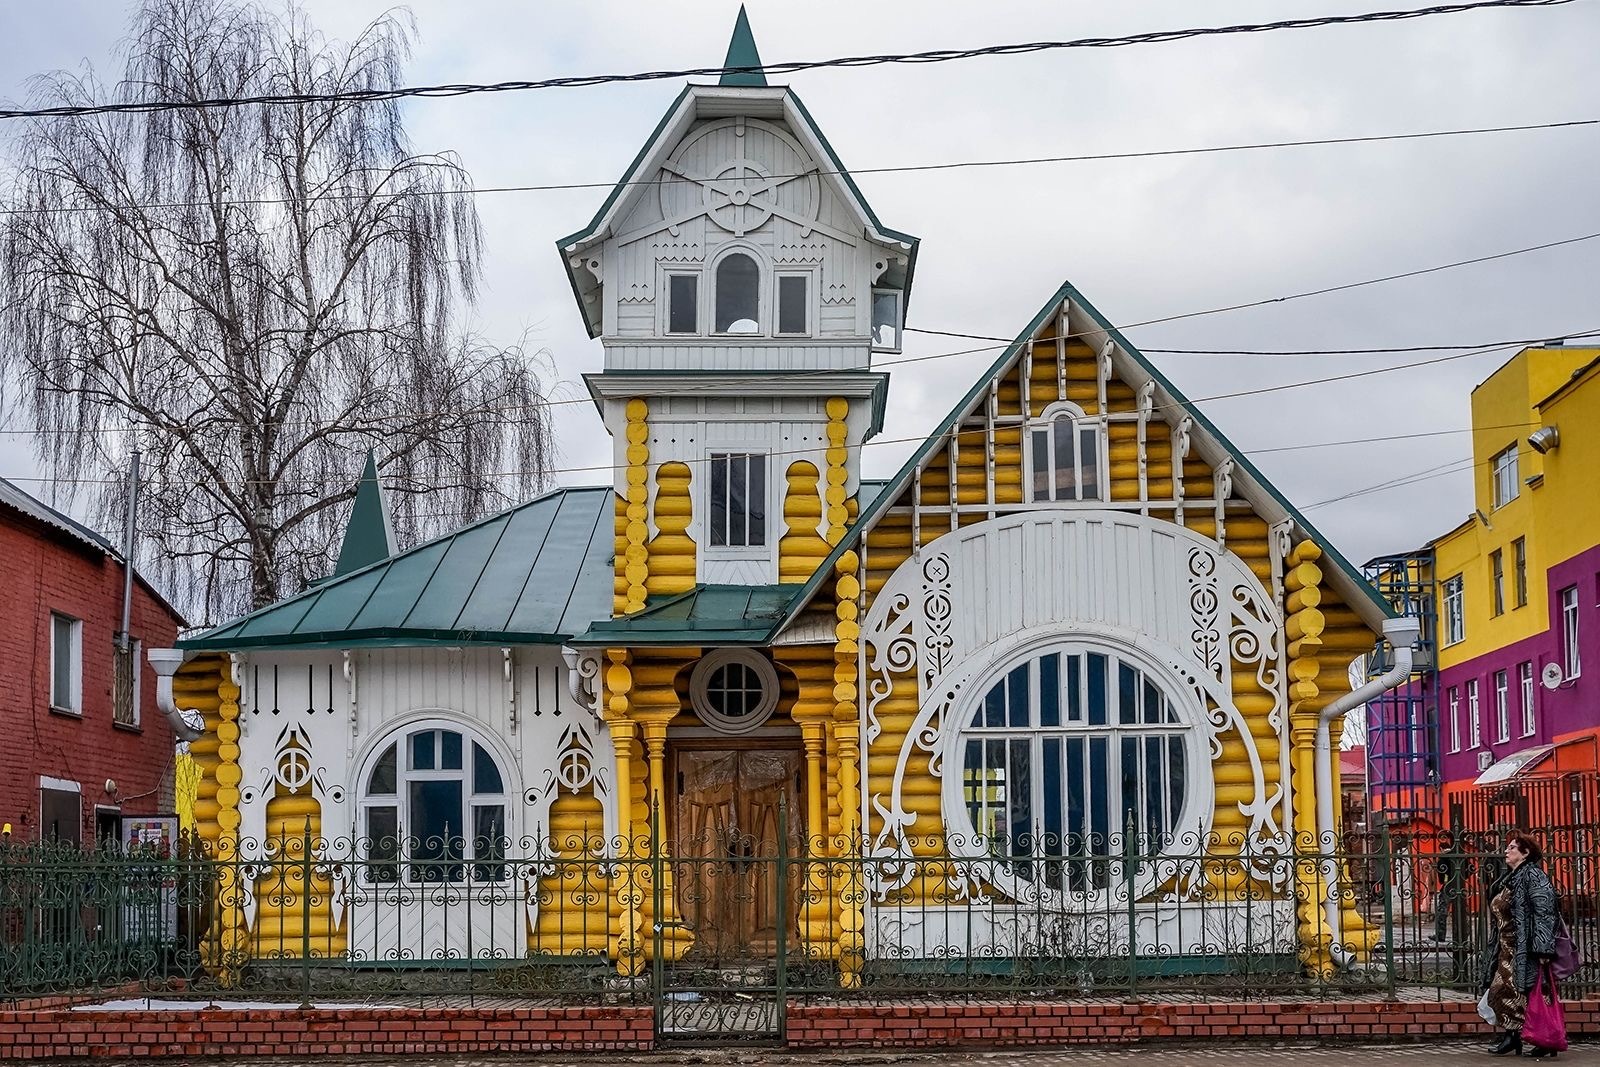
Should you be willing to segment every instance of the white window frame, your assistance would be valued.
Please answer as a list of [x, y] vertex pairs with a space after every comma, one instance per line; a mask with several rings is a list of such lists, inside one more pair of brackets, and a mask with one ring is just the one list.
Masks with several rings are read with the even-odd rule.
[[[710, 290], [702, 295], [703, 307], [709, 317], [705, 319], [701, 332], [703, 336], [738, 340], [773, 336], [775, 307], [773, 271], [771, 265], [755, 246], [737, 242], [719, 249], [713, 260], [707, 264], [701, 288]], [[718, 274], [724, 261], [734, 255], [745, 255], [756, 265], [757, 291], [757, 330], [747, 333], [736, 333], [716, 330], [717, 298], [719, 286]]]
[[1562, 630], [1563, 673], [1568, 680], [1579, 677], [1581, 673], [1581, 660], [1579, 640], [1579, 604], [1578, 587], [1575, 583], [1559, 592]]
[[[504, 885], [514, 876], [508, 866], [499, 880], [475, 877], [474, 865], [496, 865], [508, 862], [503, 856], [479, 856], [470, 827], [461, 827], [462, 859], [417, 859], [410, 853], [415, 840], [410, 813], [410, 782], [430, 780], [459, 780], [462, 785], [463, 822], [473, 820], [476, 807], [497, 804], [501, 807], [505, 842], [517, 841], [520, 788], [513, 775], [515, 761], [485, 734], [465, 723], [452, 719], [430, 717], [399, 724], [375, 744], [360, 763], [351, 793], [357, 798], [355, 823], [351, 834], [360, 845], [358, 883], [363, 892], [379, 894], [414, 887], [475, 884]], [[366, 866], [392, 862], [370, 859], [367, 850], [372, 846], [367, 834], [369, 809], [389, 807], [396, 808], [397, 870], [396, 881], [371, 880]], [[430, 731], [450, 731], [462, 736], [462, 767], [458, 769], [410, 770], [410, 740], [414, 734]], [[481, 746], [493, 762], [501, 780], [501, 793], [476, 793], [473, 788], [474, 744]], [[369, 794], [368, 789], [376, 765], [392, 745], [396, 751], [396, 792], [392, 794]], [[406, 874], [430, 866], [463, 868], [460, 880], [413, 880]]]
[[[664, 338], [697, 338], [706, 336], [707, 287], [704, 269], [665, 263], [658, 268], [658, 291], [660, 295], [658, 321], [658, 334]], [[696, 292], [695, 309], [696, 329], [691, 332], [672, 332], [671, 327], [671, 279], [676, 276], [690, 276], [696, 278]]]
[[1468, 707], [1470, 749], [1476, 749], [1482, 747], [1482, 726], [1479, 684], [1478, 679], [1469, 679], [1466, 684]]
[[[62, 612], [52, 610], [50, 618], [49, 706], [51, 711], [81, 717], [83, 713], [82, 672], [83, 651], [82, 620]], [[57, 699], [63, 696], [56, 691], [57, 669], [57, 658], [61, 653], [57, 640], [57, 621], [70, 623], [69, 647], [66, 653], [69, 657], [70, 692], [66, 695], [68, 701], [64, 703]]]
[[1448, 646], [1462, 642], [1465, 638], [1464, 595], [1464, 583], [1462, 574], [1458, 574], [1444, 580], [1442, 587], [1442, 596], [1444, 603], [1444, 645]]
[[[1022, 899], [1041, 896], [1053, 905], [1068, 897], [1073, 904], [1105, 900], [1116, 886], [1063, 893], [1058, 886], [1031, 882], [981, 848], [981, 830], [973, 821], [967, 796], [966, 745], [975, 740], [1028, 739], [1030, 759], [1038, 761], [1045, 738], [1108, 737], [1112, 740], [1160, 735], [1184, 738], [1185, 780], [1181, 806], [1169, 815], [1165, 839], [1181, 852], [1203, 836], [1211, 789], [1208, 752], [1197, 709], [1184, 699], [1186, 690], [1157, 665], [1122, 644], [1077, 637], [1029, 645], [1010, 654], [970, 687], [960, 713], [950, 718], [943, 745], [942, 805], [948, 820], [960, 819], [959, 841], [975, 861], [993, 864], [987, 875], [1007, 893]], [[1066, 657], [1099, 654], [1108, 658], [1106, 724], [1090, 725], [1085, 691], [1083, 722], [1070, 722], [1066, 705], [1060, 706], [1060, 726], [972, 727], [971, 721], [993, 687], [1004, 683], [1014, 668], [1028, 666], [1032, 698], [1030, 721], [1038, 715], [1038, 664], [1052, 652], [1063, 656], [1060, 684], [1067, 685]], [[1120, 722], [1117, 663], [1127, 663], [1160, 693], [1176, 720], [1168, 723]], [[1043, 833], [1043, 773], [1031, 774], [1030, 816], [1036, 841], [1049, 836]], [[1120, 744], [1108, 744], [1108, 811], [1121, 811], [1121, 777], [1113, 771], [1120, 758]], [[1111, 842], [1091, 842], [1091, 853], [1120, 854], [1124, 826], [1107, 827]], [[1140, 878], [1149, 881], [1161, 865], [1144, 861], [1140, 866]], [[1064, 834], [1076, 832], [1063, 826]], [[1070, 853], [1062, 861], [1073, 862]]]
[[[715, 441], [706, 445], [703, 486], [700, 496], [703, 536], [700, 543], [707, 558], [722, 560], [771, 560], [782, 533], [774, 516], [773, 504], [776, 494], [774, 489], [775, 471], [774, 454], [769, 442]], [[759, 544], [735, 545], [717, 545], [712, 542], [712, 469], [719, 456], [760, 456], [765, 464], [764, 485], [765, 500], [763, 541]]]
[[[1029, 420], [1024, 428], [1024, 481], [1029, 502], [1033, 504], [1054, 505], [1086, 503], [1102, 504], [1109, 499], [1108, 487], [1109, 477], [1108, 443], [1099, 418], [1088, 416], [1080, 406], [1069, 401], [1056, 401], [1045, 408], [1038, 417]], [[1055, 424], [1062, 419], [1069, 419], [1072, 424], [1075, 472], [1079, 495], [1066, 501], [1035, 496], [1035, 433], [1044, 433], [1049, 451], [1048, 469], [1051, 473], [1052, 493], [1056, 468], [1055, 441]], [[1095, 483], [1098, 495], [1089, 498], [1080, 493], [1086, 467], [1082, 460], [1082, 439], [1086, 432], [1094, 434], [1095, 443]]]
[[1516, 499], [1520, 493], [1519, 470], [1519, 453], [1516, 441], [1495, 455], [1491, 459], [1493, 498], [1493, 508], [1498, 509]]
[[1495, 689], [1496, 735], [1497, 739], [1496, 743], [1504, 743], [1509, 741], [1511, 736], [1509, 701], [1509, 669], [1501, 669], [1493, 674]]
[[[749, 733], [763, 726], [770, 718], [776, 707], [780, 693], [780, 681], [772, 663], [757, 651], [747, 648], [727, 648], [714, 651], [702, 657], [690, 674], [690, 697], [695, 714], [708, 726], [721, 733], [737, 736]], [[760, 699], [750, 713], [736, 717], [725, 716], [710, 702], [708, 689], [711, 681], [717, 670], [732, 664], [741, 664], [753, 672], [760, 684]]]
[[1450, 733], [1451, 739], [1451, 753], [1459, 753], [1462, 749], [1462, 736], [1460, 714], [1460, 692], [1458, 687], [1450, 687], [1448, 691]]
[[1504, 562], [1504, 554], [1502, 549], [1495, 549], [1490, 554], [1489, 562], [1490, 566], [1491, 604], [1492, 615], [1497, 617], [1505, 613], [1506, 607], [1504, 584], [1505, 569]]
[[[899, 353], [903, 350], [904, 318], [904, 291], [883, 287], [874, 287], [870, 293], [867, 311], [867, 328], [870, 351], [876, 353]], [[893, 345], [880, 344], [872, 339], [876, 303], [879, 296], [893, 296], [896, 308], [895, 341]]]
[[[774, 271], [772, 283], [773, 296], [772, 311], [772, 336], [786, 338], [808, 338], [816, 335], [819, 304], [819, 298], [816, 271], [785, 267]], [[799, 332], [785, 332], [780, 330], [780, 315], [782, 304], [781, 285], [784, 278], [802, 278], [806, 284], [804, 308], [805, 314], [805, 329]]]
[[1521, 705], [1522, 737], [1533, 736], [1536, 732], [1536, 688], [1534, 683], [1533, 666], [1532, 661], [1523, 661], [1518, 668], [1518, 675]]

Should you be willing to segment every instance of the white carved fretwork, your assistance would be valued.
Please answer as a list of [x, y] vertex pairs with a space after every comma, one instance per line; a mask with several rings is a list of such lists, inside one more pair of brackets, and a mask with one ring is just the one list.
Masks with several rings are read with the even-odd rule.
[[[1192, 726], [1202, 759], [1187, 783], [1188, 801], [1174, 837], [1191, 843], [1207, 839], [1213, 812], [1210, 766], [1227, 741], [1237, 742], [1250, 766], [1250, 796], [1238, 802], [1246, 834], [1229, 848], [1255, 858], [1259, 873], [1288, 868], [1268, 861], [1288, 847], [1279, 819], [1282, 790], [1277, 772], [1269, 783], [1250, 724], [1234, 703], [1235, 672], [1253, 675], [1260, 691], [1274, 701], [1267, 719], [1281, 733], [1283, 714], [1281, 611], [1248, 567], [1210, 538], [1147, 516], [1061, 510], [1018, 513], [971, 525], [938, 538], [898, 568], [877, 596], [863, 626], [866, 732], [870, 744], [883, 735], [877, 710], [896, 685], [918, 684], [918, 710], [901, 744], [892, 778], [866, 782], [870, 809], [877, 822], [872, 847], [879, 859], [910, 861], [909, 838], [935, 829], [919, 826], [903, 795], [910, 774], [941, 776], [943, 760], [983, 681], [1039, 644], [1074, 636], [1129, 650], [1162, 671]], [[1195, 881], [1154, 861], [1143, 864], [1141, 896], [1166, 883], [1180, 898], [1196, 887]], [[960, 784], [952, 776], [943, 782], [943, 829], [958, 836], [967, 828]], [[957, 896], [1008, 882], [989, 866], [958, 873], [951, 889]], [[910, 862], [884, 869], [876, 891], [894, 889], [896, 868], [909, 878]], [[1013, 899], [1032, 890], [1014, 885]]]

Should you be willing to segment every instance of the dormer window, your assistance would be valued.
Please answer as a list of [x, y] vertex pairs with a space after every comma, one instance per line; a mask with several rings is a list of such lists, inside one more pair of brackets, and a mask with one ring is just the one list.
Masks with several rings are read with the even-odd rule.
[[756, 334], [760, 332], [759, 296], [760, 292], [760, 272], [757, 264], [751, 256], [736, 252], [723, 258], [716, 268], [715, 319], [715, 332], [730, 334]]
[[695, 273], [676, 273], [667, 275], [668, 296], [668, 313], [667, 332], [671, 334], [697, 334], [699, 330], [698, 301], [699, 275]]
[[1029, 439], [1031, 481], [1031, 499], [1036, 502], [1057, 501], [1099, 500], [1105, 497], [1101, 466], [1101, 450], [1099, 420], [1087, 418], [1074, 404], [1058, 403], [1050, 407], [1030, 426]]

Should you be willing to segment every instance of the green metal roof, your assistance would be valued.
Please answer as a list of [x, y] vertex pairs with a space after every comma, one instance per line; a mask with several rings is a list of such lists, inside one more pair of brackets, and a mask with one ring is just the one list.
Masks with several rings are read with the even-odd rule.
[[387, 558], [395, 553], [397, 547], [377, 471], [374, 451], [369, 450], [334, 572], [336, 578]]
[[639, 646], [768, 645], [780, 624], [787, 619], [794, 599], [804, 587], [798, 584], [756, 586], [699, 584], [689, 591], [663, 600], [629, 616], [596, 621], [587, 632], [569, 642], [574, 645]]
[[[753, 37], [745, 7], [741, 4], [723, 66], [727, 68], [761, 67], [762, 62]], [[727, 86], [764, 86], [768, 84], [763, 72], [758, 69], [736, 73], [730, 72], [722, 74], [719, 84]]]
[[1197, 430], [1215, 441], [1252, 483], [1260, 487], [1293, 521], [1303, 535], [1319, 545], [1334, 565], [1334, 582], [1353, 609], [1378, 619], [1395, 617], [1394, 609], [1359, 572], [1257, 469], [1141, 352], [1068, 282], [1063, 284], [954, 407], [884, 488], [860, 508], [860, 517], [803, 586], [778, 632], [799, 613], [834, 572], [835, 563], [845, 552], [853, 549], [913, 480], [918, 469], [942, 445], [974, 403], [988, 391], [990, 381], [1007, 370], [1065, 299], [1086, 314], [1193, 419]]
[[611, 614], [613, 590], [613, 489], [605, 488], [562, 489], [468, 526], [446, 536], [339, 577], [179, 644], [188, 649], [233, 650], [263, 647], [324, 647], [560, 643]]

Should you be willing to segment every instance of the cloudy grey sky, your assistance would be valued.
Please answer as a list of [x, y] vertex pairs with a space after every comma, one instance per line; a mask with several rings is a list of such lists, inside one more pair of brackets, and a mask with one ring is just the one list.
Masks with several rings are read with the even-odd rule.
[[[1563, 6], [946, 64], [807, 72], [789, 78], [886, 224], [923, 238], [908, 326], [1012, 337], [1065, 279], [1118, 323], [1134, 323], [1387, 275], [1600, 231], [1600, 127], [1162, 158], [885, 174], [859, 173], [869, 167], [1134, 151], [1599, 119], [1600, 0]], [[1600, 240], [1335, 294], [1128, 330], [1141, 348], [1330, 349], [1477, 343], [1600, 330]], [[1204, 411], [1301, 507], [1470, 457], [1468, 392], [1511, 353], [1501, 351], [1347, 381], [1203, 403]], [[709, 65], [721, 62], [738, 5], [734, 0], [589, 0], [583, 3], [419, 0], [410, 84], [535, 78]], [[1105, 35], [1414, 6], [1405, 2], [958, 2], [937, 0], [750, 0], [750, 20], [766, 62]], [[414, 147], [458, 152], [479, 186], [615, 181], [679, 88], [656, 83], [407, 102]], [[605, 194], [594, 189], [479, 196], [488, 241], [485, 290], [473, 326], [492, 339], [546, 349], [554, 395], [581, 396], [580, 374], [600, 367], [600, 344], [587, 340], [552, 241], [586, 223]], [[89, 64], [110, 80], [130, 6], [113, 0], [58, 0], [0, 5], [0, 97], [23, 99], [29, 74]], [[1307, 514], [1355, 560], [1413, 547], [1454, 526], [1471, 508], [1469, 472], [1446, 467], [1445, 473], [1309, 510]], [[885, 443], [865, 450], [865, 474], [885, 477], [944, 413], [993, 355], [988, 353], [916, 363], [894, 373]], [[1192, 398], [1417, 361], [1424, 355], [1266, 357], [1151, 355]], [[591, 407], [558, 407], [562, 484], [605, 483], [609, 452]], [[305, 7], [328, 36], [349, 37], [386, 6], [365, 0], [306, 0]], [[37, 475], [25, 437], [0, 436], [0, 476]], [[949, 352], [977, 344], [913, 333], [908, 355]], [[1436, 431], [1440, 435], [1384, 444], [1366, 438]], [[1326, 448], [1260, 452], [1292, 445], [1351, 441]]]

